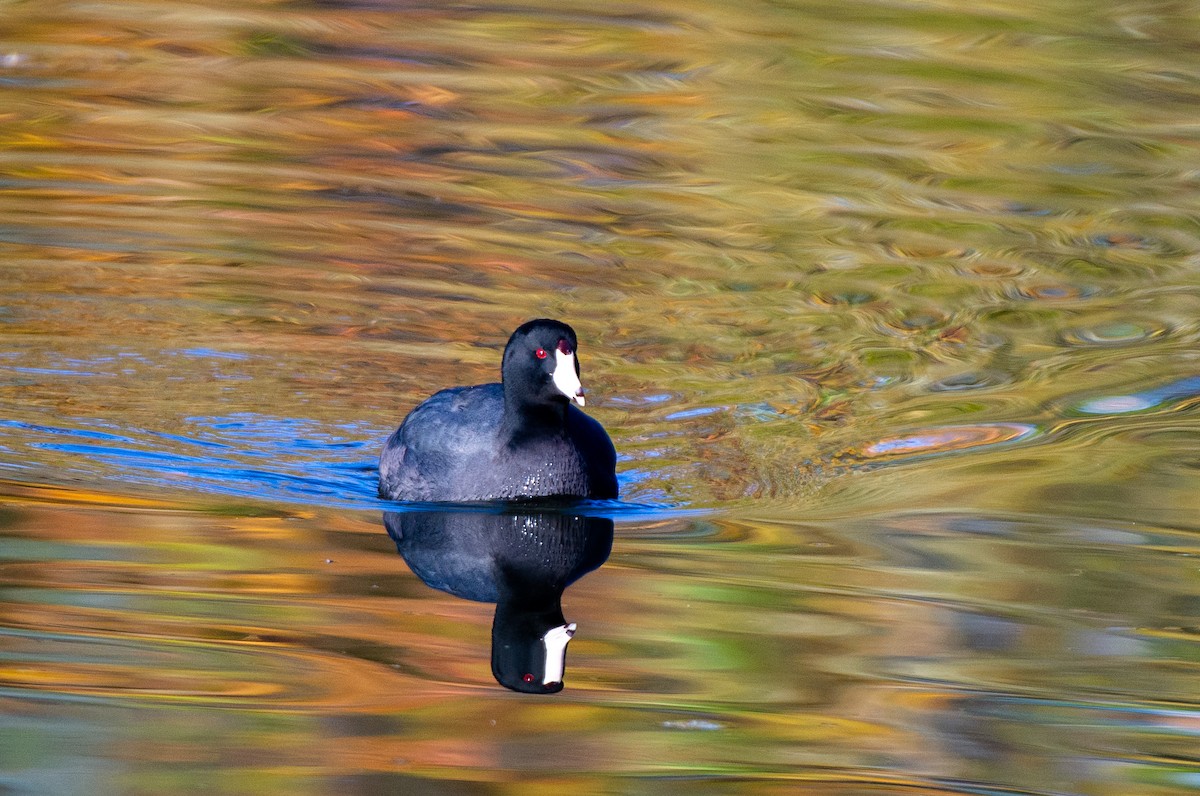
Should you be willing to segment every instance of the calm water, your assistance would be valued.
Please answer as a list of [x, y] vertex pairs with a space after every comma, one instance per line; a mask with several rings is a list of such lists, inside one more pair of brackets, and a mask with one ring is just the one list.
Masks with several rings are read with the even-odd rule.
[[[0, 3], [0, 793], [499, 793], [1178, 794], [1200, 791], [1200, 171], [1200, 18], [1190, 3], [658, 3], [396, 4], [375, 0]], [[492, 380], [508, 332], [535, 316], [562, 317], [578, 329], [589, 412], [607, 425], [621, 454], [622, 502], [578, 508], [589, 520], [508, 518], [564, 545], [573, 583], [560, 600], [577, 627], [562, 693], [538, 697], [501, 689], [488, 664], [495, 591], [483, 542], [445, 564], [446, 534], [389, 539], [374, 484], [377, 449], [408, 408], [441, 386]]]

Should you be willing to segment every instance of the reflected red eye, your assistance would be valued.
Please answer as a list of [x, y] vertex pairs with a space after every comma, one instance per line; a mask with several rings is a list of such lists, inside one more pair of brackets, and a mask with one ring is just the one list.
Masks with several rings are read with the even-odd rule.
[[543, 348], [538, 348], [535, 352], [535, 356], [539, 359], [545, 359], [547, 356], [547, 351]]
[[532, 683], [534, 680], [534, 676], [530, 673], [526, 673], [522, 678], [525, 683]]

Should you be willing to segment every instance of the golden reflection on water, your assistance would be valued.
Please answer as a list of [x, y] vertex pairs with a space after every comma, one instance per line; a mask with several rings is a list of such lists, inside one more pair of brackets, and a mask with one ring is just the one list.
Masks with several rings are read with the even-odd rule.
[[[0, 789], [71, 792], [70, 771], [87, 771], [90, 792], [398, 791], [428, 785], [531, 791], [682, 790], [700, 781], [742, 791], [1176, 793], [1194, 788], [1197, 341], [1194, 20], [1186, 7], [1143, 3], [899, 7], [885, 3], [408, 6], [364, 2], [163, 4], [9, 3], [0, 55], [0, 496], [0, 750]], [[485, 655], [490, 608], [432, 592], [405, 570], [376, 521], [372, 461], [379, 444], [407, 409], [438, 387], [494, 379], [502, 343], [517, 322], [546, 314], [577, 327], [590, 408], [617, 440], [624, 497], [642, 513], [619, 515], [614, 557], [566, 596], [582, 627], [570, 650], [570, 687], [548, 703], [501, 692], [491, 680]]]

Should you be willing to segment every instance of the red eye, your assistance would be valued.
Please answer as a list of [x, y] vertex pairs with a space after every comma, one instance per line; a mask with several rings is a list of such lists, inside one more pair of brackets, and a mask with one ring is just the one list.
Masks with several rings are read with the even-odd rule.
[[547, 351], [543, 348], [538, 348], [535, 352], [535, 356], [539, 359], [545, 359], [547, 356]]
[[522, 678], [525, 683], [532, 683], [534, 680], [534, 676], [530, 673], [526, 673]]

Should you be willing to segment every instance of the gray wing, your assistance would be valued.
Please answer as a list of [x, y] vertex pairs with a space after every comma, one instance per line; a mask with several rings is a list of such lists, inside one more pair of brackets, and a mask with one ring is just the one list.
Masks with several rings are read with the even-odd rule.
[[500, 384], [459, 387], [440, 391], [412, 410], [386, 444], [380, 459], [380, 496], [400, 500], [469, 500], [476, 496], [456, 493], [456, 487], [470, 481], [462, 476], [495, 454], [497, 433], [503, 416], [503, 393]]

